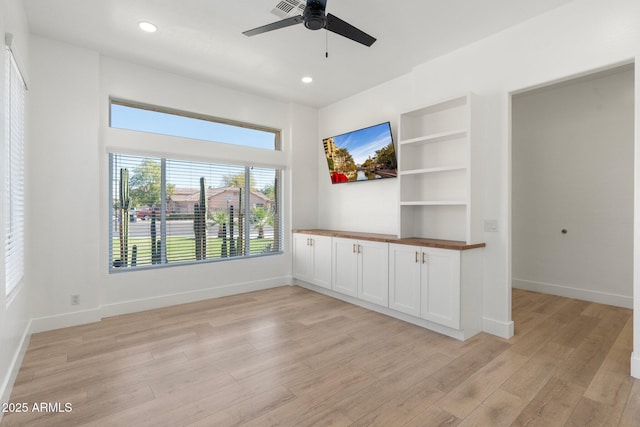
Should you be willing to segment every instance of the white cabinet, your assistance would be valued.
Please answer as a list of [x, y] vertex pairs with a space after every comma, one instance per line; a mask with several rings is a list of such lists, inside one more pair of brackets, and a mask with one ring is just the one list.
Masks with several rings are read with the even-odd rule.
[[420, 317], [421, 277], [422, 266], [420, 262], [420, 247], [400, 244], [389, 244], [389, 308], [418, 317]]
[[293, 233], [293, 276], [298, 279], [329, 289], [331, 288], [332, 261], [331, 254], [332, 249], [331, 244], [332, 238], [327, 236]]
[[[399, 244], [389, 244], [389, 269], [390, 275], [389, 292], [390, 296], [389, 307], [398, 311], [420, 317], [426, 320], [455, 329], [463, 329], [461, 310], [463, 303], [469, 310], [468, 319], [476, 325], [470, 324], [473, 329], [480, 329], [477, 316], [481, 302], [479, 298], [480, 292], [477, 281], [470, 277], [463, 283], [462, 278], [461, 251]], [[464, 284], [469, 289], [467, 298], [463, 300], [461, 293]], [[470, 258], [469, 264], [477, 269], [478, 263]]]
[[333, 263], [332, 290], [386, 307], [388, 306], [388, 244], [384, 242], [348, 239], [333, 237]]
[[414, 237], [453, 240], [475, 243], [481, 238], [479, 204], [475, 200], [481, 193], [480, 184], [481, 174], [478, 168], [481, 148], [476, 96], [471, 93], [436, 103], [400, 114], [400, 134], [398, 148], [400, 229], [399, 238]]
[[462, 340], [469, 338], [482, 330], [482, 243], [468, 245], [464, 243], [425, 239], [397, 239], [393, 236], [342, 232], [326, 230], [308, 230], [293, 233], [293, 273], [295, 278], [307, 283], [326, 288], [326, 292], [310, 285], [315, 290], [399, 318]]
[[460, 275], [460, 252], [435, 248], [422, 248], [420, 259], [421, 267], [421, 317], [427, 320], [453, 328], [460, 329], [460, 292], [461, 288]]

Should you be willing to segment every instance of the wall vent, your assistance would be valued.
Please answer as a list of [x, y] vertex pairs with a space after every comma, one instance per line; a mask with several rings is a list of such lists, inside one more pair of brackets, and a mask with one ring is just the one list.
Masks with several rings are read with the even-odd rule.
[[302, 15], [306, 6], [306, 1], [296, 0], [280, 0], [271, 12], [273, 14], [283, 19], [295, 16]]

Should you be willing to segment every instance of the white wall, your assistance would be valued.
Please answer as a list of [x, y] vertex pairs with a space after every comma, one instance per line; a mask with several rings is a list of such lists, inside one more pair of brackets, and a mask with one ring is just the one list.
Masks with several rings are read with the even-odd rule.
[[[11, 294], [11, 298], [6, 298], [4, 263], [0, 263], [0, 402], [8, 402], [14, 380], [19, 369], [23, 355], [30, 337], [29, 328], [30, 314], [28, 297], [30, 284], [30, 280], [26, 276], [23, 283]], [[27, 80], [29, 80], [29, 63], [28, 58], [29, 36], [24, 11], [21, 2], [17, 0], [1, 0], [0, 5], [0, 32], [4, 47], [4, 35], [6, 31], [13, 34], [12, 49]], [[0, 132], [1, 143], [0, 148], [4, 154], [5, 132], [5, 100], [7, 95], [5, 91], [5, 52], [3, 46], [0, 64]], [[4, 175], [3, 160], [0, 164], [0, 223], [4, 224]], [[0, 227], [0, 259], [4, 259], [4, 250], [5, 232], [4, 227]], [[26, 122], [30, 121], [29, 112], [30, 98], [28, 92], [26, 100]], [[28, 146], [28, 132], [25, 136], [25, 141]], [[24, 167], [28, 170], [30, 166], [27, 161]], [[28, 203], [25, 208], [30, 209]]]
[[[417, 67], [408, 75], [354, 96], [321, 110], [319, 138], [346, 128], [356, 128], [365, 122], [374, 122], [380, 118], [382, 107], [387, 113], [387, 118], [394, 113], [470, 91], [479, 95], [484, 105], [484, 159], [484, 219], [497, 219], [498, 233], [485, 233], [483, 292], [484, 330], [502, 336], [509, 336], [514, 332], [511, 317], [510, 201], [510, 93], [634, 59], [640, 52], [640, 3], [635, 0], [577, 0], [572, 3]], [[333, 210], [328, 221], [320, 219], [321, 225], [339, 229], [356, 227], [377, 231], [397, 232], [397, 218], [389, 209], [385, 220], [361, 216], [359, 223], [351, 219], [351, 212], [359, 202], [375, 204], [380, 195], [393, 200], [395, 190], [372, 184], [361, 190], [355, 202], [342, 204], [353, 187], [329, 188], [320, 182], [320, 203], [327, 211]], [[634, 279], [635, 311], [635, 355], [640, 353], [640, 262], [636, 258]], [[636, 208], [636, 230], [640, 230], [640, 216]], [[640, 186], [636, 168], [636, 193]], [[636, 375], [640, 376], [640, 358]], [[636, 129], [639, 122], [636, 108]], [[393, 226], [380, 225], [386, 221]], [[635, 135], [636, 148], [640, 145]], [[320, 169], [319, 180], [324, 178]], [[407, 48], [420, 48], [414, 44]]]
[[321, 139], [384, 122], [390, 121], [394, 140], [397, 144], [399, 114], [406, 109], [406, 99], [412, 88], [411, 78], [406, 76], [391, 81], [375, 88], [320, 110], [319, 119], [319, 132], [314, 150], [317, 157], [318, 171], [317, 183], [319, 192], [318, 223], [320, 228], [337, 230], [389, 234], [397, 235], [398, 231], [399, 200], [397, 179], [389, 179], [343, 184], [331, 184], [328, 167]]
[[623, 67], [605, 73], [527, 92], [513, 97], [512, 112], [512, 150], [513, 286], [520, 288], [632, 308], [633, 262], [633, 200], [634, 74], [633, 67]]
[[[317, 110], [275, 101], [101, 56], [93, 51], [34, 36], [32, 45], [33, 75], [33, 143], [35, 148], [28, 196], [32, 207], [29, 225], [32, 229], [28, 267], [33, 276], [34, 330], [48, 329], [95, 320], [100, 317], [290, 283], [291, 262], [288, 231], [291, 223], [291, 181], [303, 175], [307, 167], [303, 164], [290, 167], [292, 146], [309, 144], [309, 131], [299, 130], [297, 139], [292, 139], [292, 130], [309, 126], [315, 135]], [[282, 129], [284, 150], [265, 153], [258, 166], [277, 166], [285, 169], [284, 197], [285, 201], [285, 253], [277, 256], [138, 271], [108, 273], [108, 155], [109, 151], [171, 156], [176, 158], [242, 162], [253, 149], [108, 128], [108, 104], [109, 96]], [[300, 223], [310, 223], [314, 220], [306, 218], [314, 209], [313, 201], [308, 201], [307, 211], [300, 213]], [[70, 306], [70, 294], [80, 294], [80, 306]]]

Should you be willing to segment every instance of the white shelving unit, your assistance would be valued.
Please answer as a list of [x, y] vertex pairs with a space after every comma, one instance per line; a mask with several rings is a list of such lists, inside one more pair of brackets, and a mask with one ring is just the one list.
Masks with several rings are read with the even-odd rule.
[[399, 238], [415, 237], [464, 241], [468, 243], [479, 243], [480, 225], [478, 195], [476, 190], [480, 185], [481, 176], [476, 165], [481, 163], [477, 158], [479, 154], [477, 100], [476, 94], [468, 93], [462, 96], [449, 99], [406, 112], [400, 115], [400, 135], [398, 147], [399, 160], [400, 196], [399, 204], [400, 212]]

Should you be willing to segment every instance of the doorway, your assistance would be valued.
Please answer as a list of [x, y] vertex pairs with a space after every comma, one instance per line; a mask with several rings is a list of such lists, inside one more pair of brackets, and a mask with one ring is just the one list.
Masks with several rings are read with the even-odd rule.
[[556, 83], [512, 94], [511, 191], [511, 275], [512, 287], [624, 307], [633, 309], [634, 169], [634, 64], [627, 64]]

